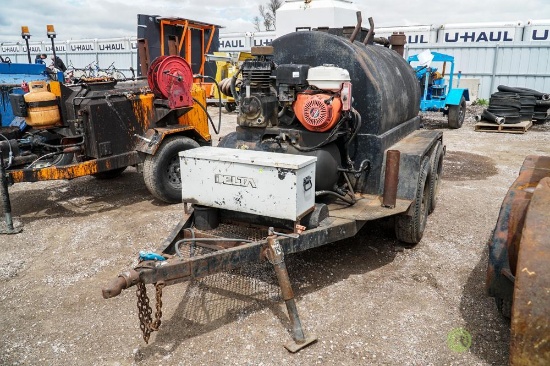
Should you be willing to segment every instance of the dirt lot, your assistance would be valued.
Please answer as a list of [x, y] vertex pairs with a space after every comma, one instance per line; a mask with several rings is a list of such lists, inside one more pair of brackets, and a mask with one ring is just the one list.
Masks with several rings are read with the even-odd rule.
[[[103, 181], [88, 177], [67, 181], [20, 184], [10, 188], [14, 215], [25, 226], [22, 234], [0, 237], [2, 253], [0, 260], [0, 363], [8, 365], [208, 365], [233, 364], [243, 365], [376, 364], [439, 365], [506, 364], [508, 358], [509, 326], [498, 314], [492, 300], [485, 296], [486, 242], [495, 223], [502, 199], [527, 154], [550, 154], [550, 126], [536, 126], [523, 135], [474, 132], [471, 112], [460, 130], [449, 130], [439, 114], [429, 114], [424, 128], [443, 130], [447, 151], [438, 207], [430, 217], [423, 240], [414, 248], [402, 248], [382, 224], [368, 224], [356, 238], [288, 257], [288, 266], [303, 324], [308, 333], [318, 336], [318, 342], [297, 354], [290, 354], [282, 346], [289, 338], [289, 323], [272, 268], [265, 265], [250, 266], [236, 272], [217, 275], [164, 289], [162, 326], [147, 345], [142, 341], [138, 323], [135, 292], [131, 290], [114, 299], [103, 300], [100, 288], [137, 262], [138, 250], [154, 250], [183, 215], [183, 205], [166, 205], [154, 200], [145, 187], [141, 175], [130, 168], [117, 180]], [[464, 328], [472, 337], [471, 347], [461, 354], [447, 344], [447, 334], [458, 328]], [[224, 113], [225, 131], [231, 130], [235, 116]]]

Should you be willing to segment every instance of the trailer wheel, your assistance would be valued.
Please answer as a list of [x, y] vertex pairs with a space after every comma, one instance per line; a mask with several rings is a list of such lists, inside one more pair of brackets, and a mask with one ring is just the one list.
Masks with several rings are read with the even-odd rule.
[[182, 185], [180, 173], [180, 166], [178, 152], [199, 147], [197, 142], [187, 137], [181, 136], [173, 136], [165, 139], [162, 143], [155, 155], [147, 155], [144, 161], [143, 168], [144, 181], [148, 189], [154, 197], [168, 203], [180, 203], [182, 195]]
[[113, 179], [119, 176], [125, 171], [127, 167], [121, 167], [112, 170], [100, 172], [96, 173], [92, 175], [94, 178], [102, 180], [107, 179]]
[[430, 158], [429, 190], [430, 202], [429, 207], [428, 214], [431, 214], [434, 210], [436, 206], [440, 182], [442, 176], [443, 170], [443, 145], [439, 140], [436, 145]]
[[466, 101], [463, 95], [460, 101], [459, 105], [453, 105], [449, 106], [448, 113], [448, 124], [450, 128], [457, 129], [461, 127], [463, 123], [465, 118], [466, 108]]
[[412, 204], [413, 205], [412, 209], [413, 209], [412, 215], [397, 215], [395, 218], [395, 232], [397, 239], [403, 242], [411, 244], [416, 244], [421, 240], [426, 224], [430, 201], [430, 185], [428, 180], [430, 171], [430, 159], [426, 157], [422, 160], [420, 172], [417, 184], [415, 199]]

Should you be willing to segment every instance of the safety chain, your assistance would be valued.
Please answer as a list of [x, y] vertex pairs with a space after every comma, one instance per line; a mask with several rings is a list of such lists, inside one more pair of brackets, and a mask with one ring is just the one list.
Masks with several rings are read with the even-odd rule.
[[145, 284], [141, 281], [137, 283], [136, 288], [138, 315], [140, 323], [140, 328], [142, 332], [144, 341], [148, 344], [151, 332], [158, 331], [161, 324], [162, 310], [162, 288], [164, 287], [164, 283], [159, 283], [155, 284], [156, 294], [156, 308], [155, 319], [152, 321], [152, 311], [147, 294]]

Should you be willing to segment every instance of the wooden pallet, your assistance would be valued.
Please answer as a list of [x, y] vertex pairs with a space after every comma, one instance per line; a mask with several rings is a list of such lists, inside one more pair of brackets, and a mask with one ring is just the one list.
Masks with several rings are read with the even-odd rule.
[[475, 131], [488, 132], [514, 133], [518, 134], [522, 134], [526, 132], [532, 125], [532, 121], [525, 121], [520, 123], [512, 124], [502, 124], [500, 125], [495, 123], [485, 122], [479, 122], [475, 124]]

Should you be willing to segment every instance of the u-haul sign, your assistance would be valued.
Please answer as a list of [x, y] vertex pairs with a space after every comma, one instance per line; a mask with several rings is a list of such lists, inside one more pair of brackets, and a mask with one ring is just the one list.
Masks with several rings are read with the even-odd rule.
[[550, 41], [550, 19], [548, 20], [529, 20], [527, 24], [524, 29], [523, 37], [523, 41], [531, 42], [530, 41], [536, 42], [541, 41]]
[[494, 23], [460, 24], [447, 24], [440, 27], [438, 38], [438, 43], [499, 43], [521, 41], [523, 34], [523, 25], [520, 21], [512, 23]]

